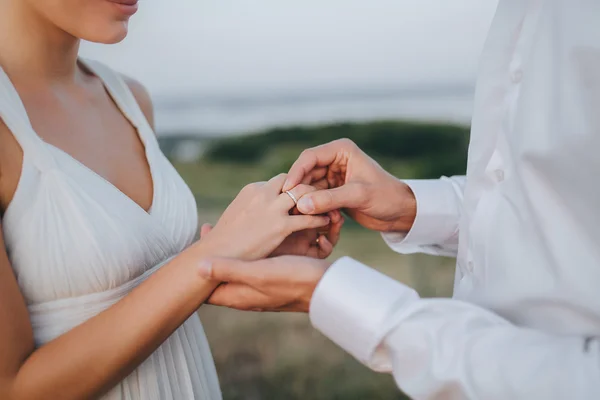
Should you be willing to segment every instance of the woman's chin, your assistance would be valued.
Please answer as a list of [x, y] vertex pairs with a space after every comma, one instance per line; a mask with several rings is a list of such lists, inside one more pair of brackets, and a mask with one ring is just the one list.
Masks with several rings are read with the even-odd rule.
[[98, 29], [93, 32], [86, 32], [86, 34], [76, 35], [77, 36], [84, 40], [95, 43], [108, 44], [115, 44], [120, 42], [125, 39], [128, 33], [128, 21], [117, 21], [113, 23], [112, 22], [111, 26], [103, 29]]

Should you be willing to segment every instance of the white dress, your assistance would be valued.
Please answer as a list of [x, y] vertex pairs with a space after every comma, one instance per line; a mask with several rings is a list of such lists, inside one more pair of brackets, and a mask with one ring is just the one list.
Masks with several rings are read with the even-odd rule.
[[[128, 87], [118, 74], [97, 62], [86, 62], [86, 66], [103, 81], [107, 90], [122, 112], [136, 129], [145, 147], [154, 187], [152, 208], [147, 212], [108, 181], [63, 151], [45, 142], [34, 132], [19, 96], [5, 73], [0, 69], [0, 115], [23, 149], [23, 166], [16, 193], [3, 218], [2, 226], [8, 254], [22, 293], [27, 303], [37, 347], [43, 345], [114, 304], [145, 278], [158, 269], [161, 263], [185, 249], [194, 239], [198, 226], [196, 206], [192, 193], [161, 151], [154, 134]], [[212, 356], [199, 318], [195, 313], [142, 364], [103, 398], [154, 400], [222, 399]]]

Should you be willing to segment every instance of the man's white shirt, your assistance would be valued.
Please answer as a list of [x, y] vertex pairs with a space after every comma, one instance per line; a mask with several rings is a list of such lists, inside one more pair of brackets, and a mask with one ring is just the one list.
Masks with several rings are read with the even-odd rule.
[[414, 290], [349, 258], [340, 259], [329, 269], [315, 291], [309, 315], [315, 327], [372, 369], [393, 373], [399, 387], [414, 399], [600, 399], [600, 329], [600, 0], [500, 0], [480, 63], [466, 177], [408, 182], [417, 197], [417, 218], [409, 234], [385, 234], [384, 239], [398, 253], [423, 252], [436, 255], [457, 256], [454, 299], [420, 299]]

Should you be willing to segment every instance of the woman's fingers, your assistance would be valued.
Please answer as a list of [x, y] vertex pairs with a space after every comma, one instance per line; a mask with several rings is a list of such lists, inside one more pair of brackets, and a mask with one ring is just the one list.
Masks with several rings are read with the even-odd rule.
[[213, 227], [211, 224], [207, 223], [206, 223], [202, 225], [200, 231], [200, 239], [201, 239], [207, 235], [212, 229]]
[[330, 256], [333, 251], [334, 247], [325, 235], [319, 235], [307, 251], [305, 255], [312, 258], [324, 259]]
[[287, 174], [282, 173], [272, 178], [265, 184], [264, 188], [275, 195], [281, 194], [282, 190], [282, 189], [287, 177]]
[[318, 239], [318, 254], [319, 258], [325, 258], [329, 256], [333, 252], [334, 246], [325, 235], [321, 235]]
[[341, 212], [338, 210], [329, 211], [327, 215], [331, 218], [332, 223], [336, 223], [343, 219]]
[[318, 237], [315, 244], [309, 250], [307, 255], [311, 257], [325, 259], [331, 255], [335, 246], [339, 240], [344, 219], [339, 211], [334, 211], [327, 214], [330, 218], [330, 224], [326, 227], [327, 229], [317, 234]]
[[327, 226], [330, 222], [330, 218], [327, 216], [317, 216], [297, 215], [295, 216], [290, 216], [287, 221], [287, 230], [291, 233], [300, 231], [308, 229], [315, 229]]
[[345, 221], [343, 217], [339, 211], [329, 213], [331, 219], [331, 223], [329, 227], [329, 231], [326, 234], [327, 239], [334, 247], [338, 242], [341, 235], [341, 230]]
[[289, 191], [289, 195], [286, 191], [280, 195], [278, 201], [283, 208], [287, 211], [291, 210], [296, 206], [296, 202], [305, 195], [318, 189], [310, 185], [300, 184], [302, 185], [298, 185]]

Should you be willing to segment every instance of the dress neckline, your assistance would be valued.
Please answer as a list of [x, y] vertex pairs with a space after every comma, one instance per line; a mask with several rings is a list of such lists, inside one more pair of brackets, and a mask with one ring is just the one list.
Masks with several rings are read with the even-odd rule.
[[[47, 142], [39, 136], [31, 126], [28, 114], [16, 89], [0, 65], [0, 74], [5, 76], [8, 87], [7, 89], [14, 94], [14, 100], [21, 103], [17, 105], [23, 110], [21, 116], [30, 127], [29, 134], [34, 136], [39, 145], [48, 149], [64, 158], [68, 159], [74, 166], [80, 169], [92, 178], [97, 180], [110, 190], [116, 193], [126, 201], [134, 206], [148, 216], [152, 216], [154, 211], [157, 199], [157, 185], [152, 160], [150, 155], [149, 146], [140, 129], [144, 129], [144, 125], [138, 123], [134, 119], [131, 113], [124, 109], [123, 105], [125, 101], [116, 87], [107, 80], [103, 73], [97, 69], [90, 63], [86, 62], [82, 59], [78, 59], [78, 64], [84, 69], [100, 80], [101, 83], [108, 96], [119, 111], [133, 127], [138, 138], [141, 142], [144, 148], [144, 157], [147, 165], [152, 187], [152, 197], [150, 206], [147, 210], [124, 192], [112, 182], [78, 159], [66, 151], [52, 144]], [[18, 183], [13, 198], [8, 205], [4, 213], [4, 217], [8, 215], [18, 195], [25, 170], [26, 154], [26, 149], [22, 148], [23, 154], [22, 166]], [[20, 133], [11, 130], [17, 139], [19, 139]], [[18, 140], [22, 147], [22, 142]]]

